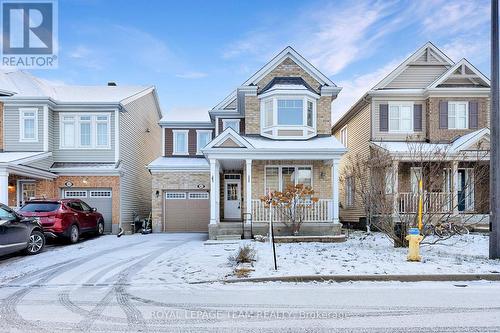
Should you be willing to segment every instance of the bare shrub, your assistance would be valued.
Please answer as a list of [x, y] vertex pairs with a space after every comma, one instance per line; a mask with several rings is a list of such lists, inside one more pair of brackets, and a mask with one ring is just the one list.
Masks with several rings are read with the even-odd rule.
[[228, 258], [229, 262], [234, 265], [244, 264], [245, 263], [250, 264], [254, 262], [255, 261], [256, 253], [255, 249], [251, 246], [249, 245], [245, 245], [241, 247], [240, 247], [236, 254], [234, 255], [230, 255]]

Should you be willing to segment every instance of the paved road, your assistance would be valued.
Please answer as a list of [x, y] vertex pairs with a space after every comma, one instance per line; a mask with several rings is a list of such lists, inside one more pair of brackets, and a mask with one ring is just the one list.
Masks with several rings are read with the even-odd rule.
[[[110, 238], [101, 238], [106, 246], [76, 254], [62, 256], [63, 249], [50, 250], [40, 256], [40, 262], [29, 274], [20, 276], [0, 285], [0, 332], [338, 332], [500, 332], [500, 284], [486, 282], [466, 283], [348, 283], [338, 284], [318, 283], [296, 284], [278, 283], [222, 285], [218, 284], [196, 285], [163, 283], [142, 285], [133, 282], [134, 275], [143, 270], [158, 256], [188, 241], [199, 239], [200, 235], [165, 235], [148, 238], [137, 237], [126, 243], [109, 242]], [[26, 258], [18, 257], [0, 263], [0, 279], [3, 266], [11, 272], [13, 268], [27, 269], [25, 264], [35, 264], [33, 257]], [[76, 246], [69, 253], [79, 253]]]

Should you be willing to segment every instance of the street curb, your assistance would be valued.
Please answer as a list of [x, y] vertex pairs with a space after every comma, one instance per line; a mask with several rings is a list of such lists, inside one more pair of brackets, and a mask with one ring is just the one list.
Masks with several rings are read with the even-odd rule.
[[314, 281], [321, 282], [329, 281], [338, 282], [349, 282], [362, 281], [385, 282], [391, 281], [408, 282], [416, 282], [435, 281], [448, 282], [465, 281], [476, 281], [480, 280], [491, 281], [500, 281], [500, 274], [496, 273], [488, 273], [484, 274], [453, 274], [409, 275], [331, 275], [315, 275], [293, 276], [269, 277], [246, 278], [191, 282], [191, 284], [198, 284], [218, 282], [227, 283], [250, 282], [310, 282]]

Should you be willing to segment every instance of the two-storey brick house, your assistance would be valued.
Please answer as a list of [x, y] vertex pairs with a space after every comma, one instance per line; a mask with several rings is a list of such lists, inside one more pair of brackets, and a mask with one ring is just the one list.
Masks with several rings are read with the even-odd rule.
[[[358, 222], [360, 218], [365, 218], [365, 211], [356, 189], [360, 188], [356, 181], [367, 182], [371, 179], [354, 180], [352, 175], [346, 174], [346, 170], [352, 170], [352, 158], [369, 159], [378, 150], [388, 154], [393, 165], [385, 187], [386, 194], [394, 198], [394, 216], [401, 214], [415, 214], [417, 209], [419, 180], [428, 177], [440, 177], [443, 181], [424, 181], [425, 201], [446, 213], [450, 213], [456, 216], [474, 215], [476, 221], [487, 221], [488, 208], [487, 199], [479, 203], [479, 198], [488, 198], [487, 178], [483, 180], [483, 186], [473, 181], [476, 169], [485, 165], [489, 159], [489, 105], [490, 81], [465, 58], [456, 63], [430, 42], [419, 49], [358, 100], [333, 126], [332, 132], [349, 150], [341, 162], [341, 221], [346, 222]], [[422, 170], [421, 163], [427, 151], [446, 159], [442, 170], [432, 170], [435, 174], [426, 174], [430, 170]], [[432, 183], [432, 188], [426, 188], [426, 183]], [[480, 162], [476, 156], [481, 156]]]
[[[164, 118], [160, 123], [162, 129], [163, 155], [149, 165], [153, 178], [153, 226], [155, 231], [209, 231], [210, 238], [242, 235], [244, 227], [248, 233], [250, 220], [255, 233], [266, 233], [269, 218], [268, 211], [258, 198], [272, 191], [284, 189], [287, 185], [300, 183], [312, 186], [319, 198], [300, 230], [305, 234], [334, 234], [339, 232], [338, 211], [338, 164], [345, 149], [331, 134], [331, 104], [341, 89], [294, 50], [287, 47], [210, 111], [210, 122], [174, 122]], [[277, 232], [286, 232], [282, 224], [278, 223]]]
[[18, 207], [31, 198], [80, 198], [99, 210], [104, 215], [106, 232], [117, 232], [121, 224], [132, 222], [134, 212], [146, 217], [150, 211], [151, 176], [145, 166], [156, 157], [156, 153], [160, 148], [160, 129], [157, 124], [161, 116], [157, 95], [154, 87], [120, 86], [110, 82], [107, 86], [82, 86], [54, 85], [21, 71], [0, 72], [0, 201], [13, 207]]

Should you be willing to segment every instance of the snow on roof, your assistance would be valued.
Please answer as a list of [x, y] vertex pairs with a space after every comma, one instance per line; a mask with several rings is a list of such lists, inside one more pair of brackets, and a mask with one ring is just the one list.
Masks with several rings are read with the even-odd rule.
[[485, 128], [478, 130], [459, 137], [451, 143], [437, 143], [417, 142], [397, 141], [399, 142], [376, 141], [372, 141], [371, 143], [392, 153], [401, 154], [407, 154], [420, 152], [425, 153], [438, 153], [440, 152], [455, 153], [459, 152], [461, 148], [465, 148], [470, 145], [479, 140], [490, 133], [489, 128]]
[[81, 86], [59, 85], [52, 84], [48, 81], [38, 78], [24, 71], [0, 71], [0, 91], [5, 91], [14, 93], [13, 98], [50, 98], [56, 101], [70, 103], [82, 102], [87, 103], [119, 103], [125, 99], [152, 87], [144, 86], [109, 86], [105, 85], [99, 86]]
[[302, 150], [306, 149], [315, 150], [323, 150], [328, 149], [341, 150], [345, 150], [345, 148], [335, 137], [331, 136], [320, 137], [316, 137], [306, 140], [275, 140], [262, 137], [252, 136], [243, 136], [254, 148], [259, 149], [265, 149]]
[[209, 165], [208, 161], [204, 158], [177, 157], [159, 157], [153, 161], [148, 165], [148, 169], [153, 170], [173, 170], [180, 169], [184, 170], [203, 169], [209, 170]]
[[117, 168], [117, 164], [115, 163], [104, 163], [74, 162], [56, 162], [52, 165], [51, 170], [60, 169], [81, 169], [104, 170], [112, 170]]
[[1, 152], [0, 155], [0, 163], [12, 163], [19, 162], [25, 159], [37, 156], [38, 155], [44, 155], [47, 153], [41, 152]]

